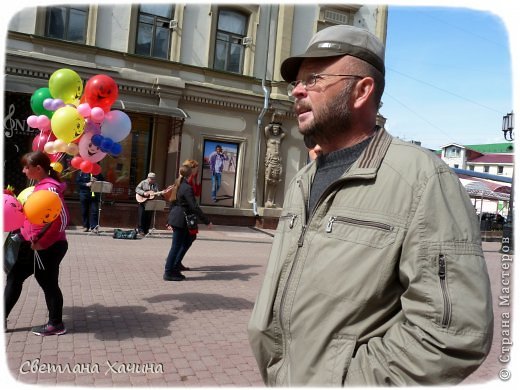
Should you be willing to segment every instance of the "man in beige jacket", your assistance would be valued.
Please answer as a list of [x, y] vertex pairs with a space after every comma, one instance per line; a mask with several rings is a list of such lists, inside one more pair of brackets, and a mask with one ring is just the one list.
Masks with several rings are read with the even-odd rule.
[[468, 197], [457, 178], [443, 162], [427, 150], [393, 138], [383, 129], [376, 128], [376, 114], [384, 88], [384, 47], [377, 38], [365, 30], [343, 25], [326, 28], [315, 35], [303, 55], [289, 58], [282, 63], [281, 75], [289, 83], [288, 92], [294, 99], [300, 132], [320, 146], [322, 154], [294, 177], [288, 189], [265, 276], [248, 328], [251, 345], [265, 383], [270, 386], [458, 384], [482, 363], [491, 346], [493, 317], [489, 281], [483, 256], [477, 219]]

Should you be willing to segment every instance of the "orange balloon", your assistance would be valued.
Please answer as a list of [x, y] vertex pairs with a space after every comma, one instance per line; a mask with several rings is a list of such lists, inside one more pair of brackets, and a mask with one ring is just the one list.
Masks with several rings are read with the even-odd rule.
[[23, 206], [24, 213], [26, 217], [31, 223], [39, 225], [49, 223], [55, 220], [60, 214], [62, 208], [62, 204], [59, 195], [52, 191], [48, 190], [38, 190], [29, 195]]

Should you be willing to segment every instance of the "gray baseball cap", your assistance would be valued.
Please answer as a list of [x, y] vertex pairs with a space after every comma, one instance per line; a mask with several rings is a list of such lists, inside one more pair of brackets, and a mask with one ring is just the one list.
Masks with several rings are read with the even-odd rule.
[[385, 71], [384, 59], [385, 51], [384, 45], [375, 35], [364, 29], [348, 25], [338, 25], [326, 28], [316, 33], [310, 41], [305, 53], [285, 59], [282, 63], [281, 68], [281, 74], [284, 80], [288, 82], [295, 81], [300, 66], [305, 58], [312, 58], [329, 57], [349, 55], [356, 57], [372, 65], [384, 75]]

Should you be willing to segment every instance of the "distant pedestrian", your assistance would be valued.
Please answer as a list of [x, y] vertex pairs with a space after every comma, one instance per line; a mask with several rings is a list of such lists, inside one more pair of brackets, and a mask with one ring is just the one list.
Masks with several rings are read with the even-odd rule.
[[[195, 199], [201, 196], [201, 185], [198, 181], [198, 162], [192, 159], [184, 160], [183, 165], [191, 168], [191, 173], [186, 180], [188, 184], [192, 187]], [[180, 261], [176, 267], [179, 271], [189, 271], [191, 268], [185, 266], [182, 262], [186, 253], [189, 249], [197, 237], [198, 231], [198, 227], [193, 229], [189, 229], [189, 233], [191, 239], [187, 246], [184, 248], [183, 252], [180, 256]]]
[[[4, 294], [5, 322], [20, 297], [24, 281], [33, 274], [44, 293], [49, 316], [48, 323], [42, 326], [31, 328], [34, 334], [44, 336], [65, 334], [66, 330], [62, 319], [63, 309], [63, 296], [59, 284], [59, 266], [68, 249], [68, 244], [65, 231], [68, 221], [68, 211], [63, 196], [66, 187], [65, 183], [60, 182], [57, 172], [50, 166], [51, 162], [48, 155], [40, 151], [26, 153], [22, 158], [23, 171], [29, 180], [37, 181], [33, 191], [52, 191], [58, 194], [61, 200], [62, 208], [58, 217], [53, 221], [45, 225], [36, 225], [26, 219], [21, 229], [21, 234], [24, 240], [21, 244], [18, 255], [17, 260], [7, 275]], [[38, 256], [40, 261], [36, 262]]]
[[86, 173], [79, 171], [76, 177], [76, 183], [78, 184], [78, 188], [82, 220], [82, 224], [85, 232], [96, 229], [98, 224], [100, 193], [92, 191], [91, 187], [94, 182], [98, 180], [103, 182], [104, 178], [102, 174], [94, 175], [90, 173]]
[[200, 208], [197, 203], [194, 196], [192, 187], [188, 184], [187, 179], [191, 174], [191, 168], [183, 165], [179, 171], [179, 176], [176, 180], [170, 199], [171, 203], [168, 219], [168, 226], [173, 230], [171, 247], [167, 257], [164, 272], [163, 279], [167, 281], [180, 281], [186, 279], [177, 267], [193, 242], [186, 222], [186, 215], [194, 214], [207, 225], [211, 225], [210, 221]]
[[153, 199], [156, 195], [160, 195], [156, 181], [156, 174], [152, 172], [147, 174], [147, 178], [141, 181], [136, 187], [135, 191], [136, 195], [136, 199], [138, 203], [138, 226], [137, 228], [139, 235], [144, 236], [149, 233], [149, 231], [153, 215], [153, 211], [146, 210], [146, 201]]

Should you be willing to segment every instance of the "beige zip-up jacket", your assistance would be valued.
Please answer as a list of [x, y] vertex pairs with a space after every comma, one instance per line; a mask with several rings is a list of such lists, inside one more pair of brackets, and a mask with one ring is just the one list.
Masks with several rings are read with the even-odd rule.
[[480, 366], [489, 351], [492, 339], [493, 316], [489, 279], [483, 255], [477, 217], [467, 194], [448, 166], [427, 150], [393, 138], [381, 129], [351, 169], [325, 191], [314, 210], [307, 211], [306, 206], [315, 169], [314, 163], [303, 168], [293, 180], [288, 190], [266, 272], [248, 327], [250, 342], [265, 383], [270, 386], [279, 386], [456, 384]]

